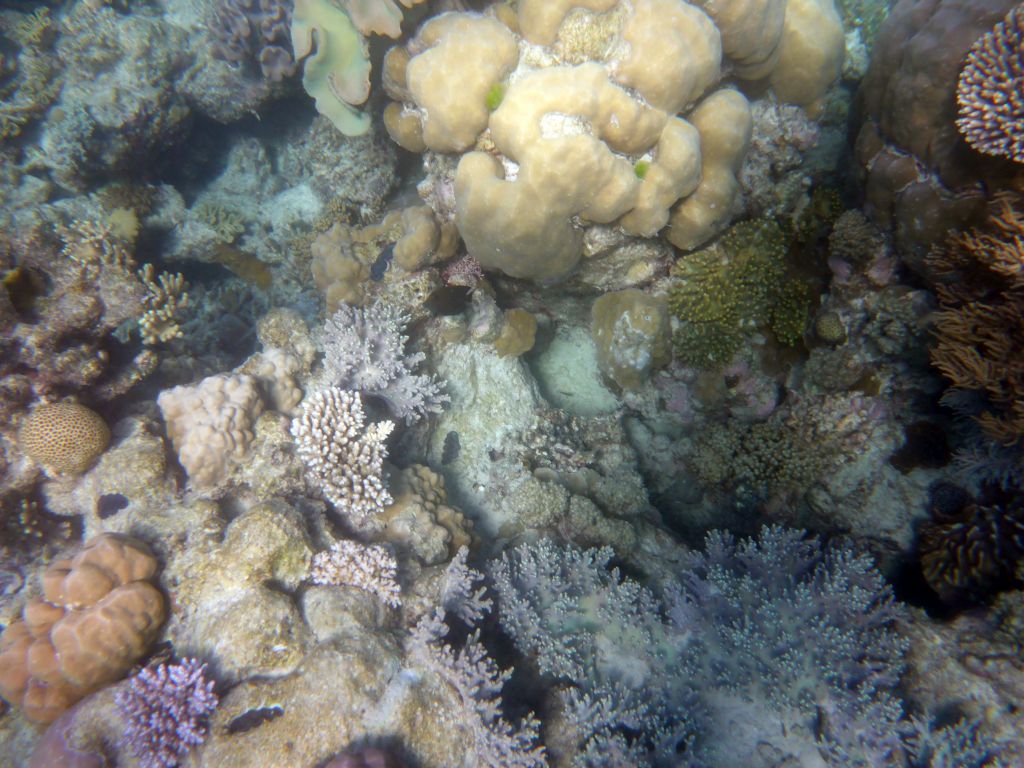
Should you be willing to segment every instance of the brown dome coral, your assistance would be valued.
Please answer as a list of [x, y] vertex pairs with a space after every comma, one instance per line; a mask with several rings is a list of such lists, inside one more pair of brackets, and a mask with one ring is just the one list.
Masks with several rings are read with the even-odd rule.
[[0, 637], [0, 696], [21, 708], [28, 719], [46, 724], [56, 719], [62, 712], [89, 693], [126, 675], [145, 653], [166, 616], [163, 596], [150, 582], [157, 570], [157, 561], [144, 543], [127, 536], [105, 532], [91, 539], [74, 558], [55, 561], [42, 576], [43, 596], [26, 604], [22, 619], [12, 622]]
[[110, 431], [103, 419], [91, 409], [77, 403], [55, 403], [41, 405], [34, 409], [22, 425], [19, 436], [19, 443], [24, 453], [43, 466], [49, 473], [59, 476], [72, 476], [82, 474], [94, 463], [107, 447], [110, 439]]

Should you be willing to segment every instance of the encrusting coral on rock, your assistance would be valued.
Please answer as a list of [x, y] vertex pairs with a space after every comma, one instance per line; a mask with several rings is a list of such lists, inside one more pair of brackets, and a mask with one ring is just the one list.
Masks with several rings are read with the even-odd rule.
[[986, 154], [1005, 157], [1024, 164], [1024, 40], [1024, 7], [1017, 6], [988, 33], [979, 38], [972, 47], [958, 81], [957, 96], [959, 107], [958, 127], [972, 147]]

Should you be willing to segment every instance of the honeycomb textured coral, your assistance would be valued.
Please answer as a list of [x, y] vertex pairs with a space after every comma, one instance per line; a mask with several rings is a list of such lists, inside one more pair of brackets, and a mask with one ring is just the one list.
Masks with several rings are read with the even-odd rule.
[[43, 597], [32, 600], [23, 608], [22, 619], [12, 622], [0, 637], [0, 696], [21, 708], [30, 721], [45, 723], [54, 721], [62, 712], [89, 693], [126, 675], [150, 646], [166, 616], [164, 598], [150, 582], [157, 570], [157, 561], [144, 543], [125, 535], [105, 533], [91, 539], [73, 559], [56, 561], [43, 575]]
[[71, 476], [83, 474], [103, 453], [110, 441], [110, 431], [103, 419], [92, 410], [82, 405], [73, 403], [55, 403], [37, 406], [25, 421], [20, 430], [19, 443], [24, 453], [40, 464], [50, 472], [59, 476]]

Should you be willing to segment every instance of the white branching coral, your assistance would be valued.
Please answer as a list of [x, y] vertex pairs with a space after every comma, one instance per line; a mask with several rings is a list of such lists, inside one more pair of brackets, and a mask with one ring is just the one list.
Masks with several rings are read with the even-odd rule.
[[396, 608], [401, 605], [401, 593], [397, 578], [398, 565], [394, 555], [383, 545], [364, 545], [352, 540], [341, 540], [334, 543], [329, 550], [315, 554], [311, 561], [310, 582], [321, 585], [353, 586], [371, 593], [389, 606]]
[[425, 359], [424, 353], [405, 354], [408, 338], [402, 331], [409, 318], [393, 305], [377, 302], [364, 309], [343, 304], [325, 323], [323, 335], [325, 377], [330, 385], [382, 398], [396, 416], [411, 424], [429, 413], [439, 413], [449, 397], [441, 392], [441, 384], [430, 376], [414, 373], [413, 369]]
[[384, 421], [367, 425], [359, 393], [332, 387], [316, 393], [302, 402], [300, 414], [292, 421], [291, 432], [296, 442], [299, 455], [320, 486], [325, 497], [341, 511], [349, 516], [352, 523], [361, 528], [376, 527], [375, 515], [393, 501], [383, 483], [383, 462], [387, 454], [385, 441], [395, 425], [392, 421]]

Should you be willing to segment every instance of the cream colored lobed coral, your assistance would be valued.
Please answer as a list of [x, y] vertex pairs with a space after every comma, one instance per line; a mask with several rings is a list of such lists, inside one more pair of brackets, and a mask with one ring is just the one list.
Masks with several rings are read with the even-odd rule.
[[565, 278], [581, 260], [583, 232], [589, 225], [614, 224], [633, 237], [653, 237], [672, 221], [671, 243], [684, 248], [697, 248], [727, 225], [738, 188], [735, 177], [751, 138], [749, 106], [739, 90], [717, 88], [725, 70], [748, 79], [768, 79], [783, 99], [813, 108], [838, 75], [844, 46], [840, 25], [831, 0], [607, 0], [522, 0], [513, 6], [498, 3], [483, 13], [447, 13], [429, 20], [407, 47], [391, 49], [385, 61], [384, 87], [394, 101], [385, 111], [385, 124], [393, 139], [411, 151], [461, 154], [454, 177], [454, 220], [470, 254], [484, 267], [516, 277], [549, 281]]
[[234, 464], [245, 457], [254, 438], [254, 424], [264, 409], [257, 378], [243, 374], [220, 374], [204, 379], [195, 386], [178, 386], [160, 393], [157, 401], [165, 420], [169, 437], [194, 487], [210, 488], [223, 481]]
[[163, 595], [151, 583], [158, 569], [156, 558], [144, 543], [125, 535], [105, 533], [90, 539], [74, 558], [55, 560], [42, 576], [42, 595], [26, 603], [20, 620], [12, 621], [0, 637], [0, 696], [18, 705], [32, 722], [49, 723], [85, 695], [126, 675], [151, 645], [167, 614]]

